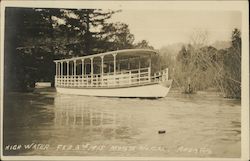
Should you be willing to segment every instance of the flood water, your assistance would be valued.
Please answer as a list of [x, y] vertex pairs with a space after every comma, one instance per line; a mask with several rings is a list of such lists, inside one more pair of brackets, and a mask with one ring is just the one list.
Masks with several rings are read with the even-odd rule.
[[215, 93], [207, 92], [191, 95], [186, 95], [176, 91], [171, 90], [167, 97], [153, 100], [145, 99], [113, 98], [64, 95], [58, 94], [53, 90], [47, 91], [38, 91], [31, 93], [11, 93], [7, 95], [4, 104], [4, 155], [12, 155], [25, 156], [29, 155], [56, 156], [107, 156], [138, 157], [240, 157], [241, 133], [241, 127], [240, 116], [241, 108], [239, 100], [224, 99]]

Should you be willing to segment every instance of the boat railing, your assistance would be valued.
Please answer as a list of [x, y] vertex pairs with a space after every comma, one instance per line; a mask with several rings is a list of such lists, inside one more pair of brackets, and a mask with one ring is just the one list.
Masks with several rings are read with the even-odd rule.
[[168, 80], [168, 68], [164, 69], [160, 71], [153, 74], [153, 76], [151, 76], [151, 80], [154, 82], [163, 82], [167, 80]]
[[168, 73], [167, 69], [160, 72], [155, 73], [152, 77], [151, 74], [151, 68], [147, 67], [149, 68], [144, 68], [129, 70], [124, 70], [110, 73], [96, 74], [90, 75], [92, 74], [82, 75], [61, 75], [55, 76], [55, 83], [56, 87], [112, 87], [140, 85], [147, 84], [153, 82], [159, 82], [169, 78], [167, 78]]

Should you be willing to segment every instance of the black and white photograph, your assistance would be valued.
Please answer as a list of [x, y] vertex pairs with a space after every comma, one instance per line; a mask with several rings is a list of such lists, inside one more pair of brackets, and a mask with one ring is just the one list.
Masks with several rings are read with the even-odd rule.
[[248, 140], [249, 84], [249, 52], [248, 27], [246, 23], [248, 14], [247, 1], [176, 1], [127, 1], [84, 1], [80, 2], [58, 1], [53, 2], [31, 1], [20, 3], [12, 1], [2, 1], [1, 6], [1, 120], [2, 124], [1, 135], [1, 158], [6, 159], [26, 159], [30, 157], [48, 157], [52, 160], [59, 158], [74, 157], [82, 159], [124, 159], [128, 160], [144, 159], [148, 160], [163, 159], [214, 159], [218, 160], [223, 158], [244, 160], [248, 158], [247, 154], [248, 144], [243, 144]]

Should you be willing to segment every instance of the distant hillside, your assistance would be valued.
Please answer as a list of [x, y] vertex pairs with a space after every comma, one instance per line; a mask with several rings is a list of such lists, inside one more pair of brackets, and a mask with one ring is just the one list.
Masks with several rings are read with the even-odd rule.
[[[188, 45], [184, 43], [175, 43], [173, 44], [166, 45], [162, 47], [161, 47], [159, 51], [160, 51], [161, 54], [165, 55], [165, 54], [173, 56], [176, 56], [181, 49], [183, 45], [186, 46]], [[212, 46], [219, 50], [221, 49], [225, 49], [230, 47], [231, 46], [231, 42], [229, 41], [217, 41], [209, 45]]]
[[[186, 46], [188, 45], [184, 43], [175, 43], [173, 44], [166, 45], [160, 48], [159, 52], [164, 56], [169, 56], [173, 58], [175, 58], [177, 56], [183, 45]], [[213, 43], [208, 46], [212, 46], [216, 48], [217, 50], [229, 48], [231, 46], [231, 42], [229, 41], [217, 41]]]
[[166, 54], [173, 56], [176, 56], [181, 49], [184, 44], [185, 46], [185, 43], [173, 43], [175, 44], [171, 44], [161, 47], [163, 48], [159, 48], [161, 49], [159, 50], [161, 54], [165, 55]]
[[212, 46], [219, 50], [221, 49], [225, 49], [230, 47], [231, 43], [230, 41], [217, 41], [211, 44], [211, 46]]

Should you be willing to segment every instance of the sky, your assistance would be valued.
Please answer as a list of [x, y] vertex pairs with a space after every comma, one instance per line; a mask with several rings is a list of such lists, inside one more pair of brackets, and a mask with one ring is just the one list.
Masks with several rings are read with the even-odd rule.
[[199, 11], [169, 10], [133, 10], [123, 9], [122, 12], [114, 14], [110, 22], [123, 22], [129, 25], [130, 32], [135, 35], [135, 42], [145, 39], [153, 46], [158, 49], [166, 45], [182, 42], [186, 43], [190, 42], [190, 38], [192, 34], [195, 30], [206, 31], [208, 32], [208, 40], [210, 44], [216, 41], [230, 41], [231, 34], [233, 29], [237, 28], [241, 29], [241, 12], [237, 11], [207, 11], [203, 10]]

